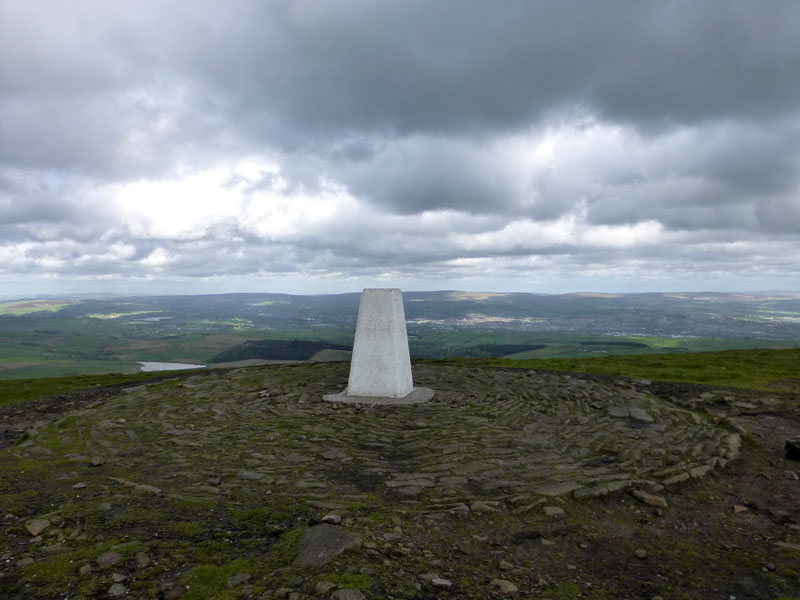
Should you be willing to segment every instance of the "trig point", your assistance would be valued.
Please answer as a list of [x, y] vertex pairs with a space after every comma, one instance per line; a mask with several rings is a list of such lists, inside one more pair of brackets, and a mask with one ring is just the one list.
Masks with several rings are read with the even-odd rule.
[[324, 400], [332, 402], [375, 404], [413, 404], [429, 401], [433, 396], [433, 389], [413, 386], [410, 358], [401, 290], [397, 288], [364, 289], [361, 297], [347, 389], [342, 393], [325, 395]]

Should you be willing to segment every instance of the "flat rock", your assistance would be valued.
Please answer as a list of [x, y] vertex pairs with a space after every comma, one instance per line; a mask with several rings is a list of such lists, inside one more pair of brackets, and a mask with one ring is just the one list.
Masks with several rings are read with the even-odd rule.
[[703, 465], [697, 467], [691, 468], [689, 471], [690, 476], [694, 478], [699, 478], [705, 476], [711, 468], [709, 465]]
[[738, 401], [739, 402], [734, 402], [732, 403], [732, 407], [733, 407], [745, 410], [752, 410], [757, 408], [757, 406], [756, 405], [751, 403]]
[[320, 581], [316, 583], [314, 590], [315, 589], [316, 594], [325, 595], [336, 588], [336, 584], [332, 582], [326, 581]]
[[513, 595], [518, 591], [518, 587], [513, 583], [507, 580], [503, 579], [494, 579], [489, 583], [493, 586], [498, 589], [499, 592], [504, 595]]
[[345, 551], [358, 548], [361, 544], [361, 539], [341, 529], [329, 524], [322, 524], [310, 528], [303, 533], [300, 542], [300, 550], [293, 564], [302, 567], [321, 567], [340, 554]]
[[38, 536], [42, 532], [48, 527], [50, 526], [51, 522], [46, 519], [35, 519], [26, 522], [25, 527], [28, 532], [33, 536]]
[[662, 482], [664, 486], [669, 486], [689, 480], [691, 477], [689, 473], [683, 472], [684, 473], [679, 473], [666, 479]]
[[561, 508], [557, 506], [543, 506], [543, 511], [547, 517], [554, 518], [559, 518], [565, 516], [565, 511]]
[[462, 486], [468, 482], [468, 478], [461, 476], [447, 476], [439, 478], [439, 483], [448, 486]]
[[322, 522], [334, 525], [340, 524], [342, 520], [341, 515], [333, 514], [328, 514], [322, 517]]
[[446, 589], [451, 588], [453, 584], [451, 580], [446, 579], [437, 577], [432, 579], [431, 580], [431, 584], [435, 587], [441, 589]]
[[141, 491], [145, 491], [156, 494], [161, 494], [161, 489], [156, 487], [145, 484], [140, 484], [120, 478], [116, 477], [108, 477], [108, 478], [121, 484], [127, 487], [131, 487]]
[[427, 487], [431, 487], [435, 484], [431, 481], [423, 478], [417, 478], [419, 479], [395, 480], [389, 480], [385, 482], [385, 485], [390, 488], [394, 488], [408, 486]]
[[480, 501], [473, 501], [469, 507], [470, 511], [478, 514], [483, 513], [497, 513], [501, 512], [501, 510], [488, 504]]
[[337, 460], [345, 458], [347, 454], [344, 450], [338, 449], [332, 449], [324, 452], [321, 457], [326, 460]]
[[560, 496], [569, 494], [584, 487], [583, 485], [573, 482], [563, 482], [561, 483], [553, 483], [536, 489], [535, 492], [541, 495], [550, 496]]
[[425, 387], [415, 387], [407, 395], [401, 398], [393, 397], [363, 396], [357, 396], [349, 395], [346, 390], [342, 392], [334, 394], [327, 394], [323, 396], [323, 401], [336, 403], [349, 404], [370, 405], [374, 406], [378, 405], [399, 406], [426, 403], [434, 397], [435, 393], [432, 389]]
[[800, 544], [784, 542], [777, 542], [773, 545], [780, 548], [792, 550], [800, 552]]
[[578, 498], [593, 497], [597, 497], [606, 495], [609, 493], [609, 489], [607, 485], [595, 485], [597, 486], [585, 487], [577, 490], [573, 493], [573, 497]]
[[638, 499], [642, 502], [649, 505], [654, 506], [666, 508], [668, 505], [666, 499], [660, 496], [646, 492], [642, 490], [636, 490], [632, 491], [632, 495]]
[[228, 578], [227, 584], [229, 589], [231, 589], [247, 581], [251, 578], [251, 575], [247, 573], [238, 573]]
[[28, 454], [33, 455], [31, 456], [42, 458], [46, 458], [52, 456], [53, 451], [48, 448], [37, 446], [33, 446], [27, 449]]
[[468, 517], [470, 513], [470, 508], [465, 504], [459, 503], [447, 512], [454, 517], [463, 519]]
[[112, 598], [118, 598], [122, 597], [126, 595], [128, 590], [125, 586], [120, 583], [113, 583], [107, 591], [107, 595]]
[[644, 423], [653, 423], [654, 419], [645, 409], [637, 407], [630, 407], [629, 410], [630, 417], [636, 421]]
[[107, 551], [99, 556], [96, 560], [97, 564], [102, 567], [106, 567], [115, 565], [122, 561], [123, 556], [119, 553], [114, 551]]

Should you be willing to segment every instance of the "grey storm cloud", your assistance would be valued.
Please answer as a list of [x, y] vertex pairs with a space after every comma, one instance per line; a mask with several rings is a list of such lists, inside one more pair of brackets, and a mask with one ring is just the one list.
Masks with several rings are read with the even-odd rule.
[[246, 136], [260, 136], [287, 149], [330, 146], [353, 131], [392, 137], [417, 133], [489, 135], [529, 124], [556, 110], [585, 107], [610, 118], [649, 127], [721, 119], [763, 119], [796, 112], [800, 95], [800, 49], [800, 7], [791, 2], [775, 2], [760, 10], [750, 2], [562, 2], [508, 1], [499, 7], [490, 3], [461, 1], [382, 3], [362, 1], [269, 3], [242, 0], [226, 5], [210, 2], [116, 3], [113, 8], [101, 2], [31, 4], [18, 1], [4, 2], [2, 54], [3, 108], [16, 119], [4, 120], [3, 138], [28, 142], [3, 146], [18, 161], [36, 164], [32, 152], [55, 161], [58, 144], [48, 145], [41, 129], [71, 141], [86, 139], [89, 161], [107, 153], [98, 150], [163, 116], [177, 119], [170, 138], [187, 128], [211, 141], [224, 124]]
[[[679, 263], [738, 261], [735, 251], [768, 256], [800, 242], [800, 4], [788, 1], [564, 1], [510, 0], [500, 3], [454, 0], [380, 3], [367, 0], [264, 2], [259, 0], [134, 2], [6, 0], [0, 4], [0, 274], [7, 273], [155, 274], [193, 277], [295, 272], [350, 275], [394, 267], [419, 276], [474, 269], [474, 260], [496, 261], [479, 268], [511, 272], [540, 269], [539, 257], [557, 272], [565, 265], [614, 264], [640, 259], [666, 274]], [[158, 193], [142, 182], [174, 182], [217, 169], [226, 172], [217, 186], [236, 197], [241, 215], [216, 199], [218, 212], [186, 209], [186, 220], [208, 213], [207, 227], [159, 227], [161, 218], [146, 213], [173, 201], [171, 194], [197, 194], [199, 208], [204, 184]], [[235, 165], [261, 156], [259, 173], [237, 171]], [[295, 215], [294, 211], [309, 198], [319, 199]], [[351, 234], [355, 227], [370, 233], [369, 239]], [[117, 198], [128, 189], [123, 211]]]

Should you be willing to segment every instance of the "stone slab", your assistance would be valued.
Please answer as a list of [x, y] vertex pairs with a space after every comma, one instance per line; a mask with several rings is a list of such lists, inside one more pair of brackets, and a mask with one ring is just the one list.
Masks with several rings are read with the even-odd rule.
[[344, 530], [329, 524], [321, 524], [310, 528], [303, 533], [300, 542], [300, 550], [293, 564], [302, 567], [322, 567], [343, 552], [361, 547], [361, 539]]
[[402, 397], [389, 397], [349, 395], [347, 390], [334, 394], [328, 394], [323, 396], [323, 400], [327, 402], [350, 404], [357, 404], [374, 406], [377, 405], [398, 406], [419, 404], [427, 402], [431, 400], [435, 394], [433, 389], [425, 387], [414, 387], [411, 392]]

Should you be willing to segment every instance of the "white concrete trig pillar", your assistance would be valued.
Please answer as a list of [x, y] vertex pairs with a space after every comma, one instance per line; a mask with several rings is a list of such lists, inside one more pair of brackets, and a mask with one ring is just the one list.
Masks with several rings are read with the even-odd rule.
[[413, 384], [405, 318], [401, 290], [397, 288], [377, 289], [364, 289], [360, 301], [347, 393], [352, 396], [369, 396], [403, 398], [413, 390]]
[[396, 288], [364, 289], [361, 297], [347, 389], [342, 393], [323, 396], [326, 401], [374, 404], [410, 404], [424, 402], [433, 397], [433, 390], [426, 388], [414, 388], [413, 383], [405, 317], [401, 291]]

